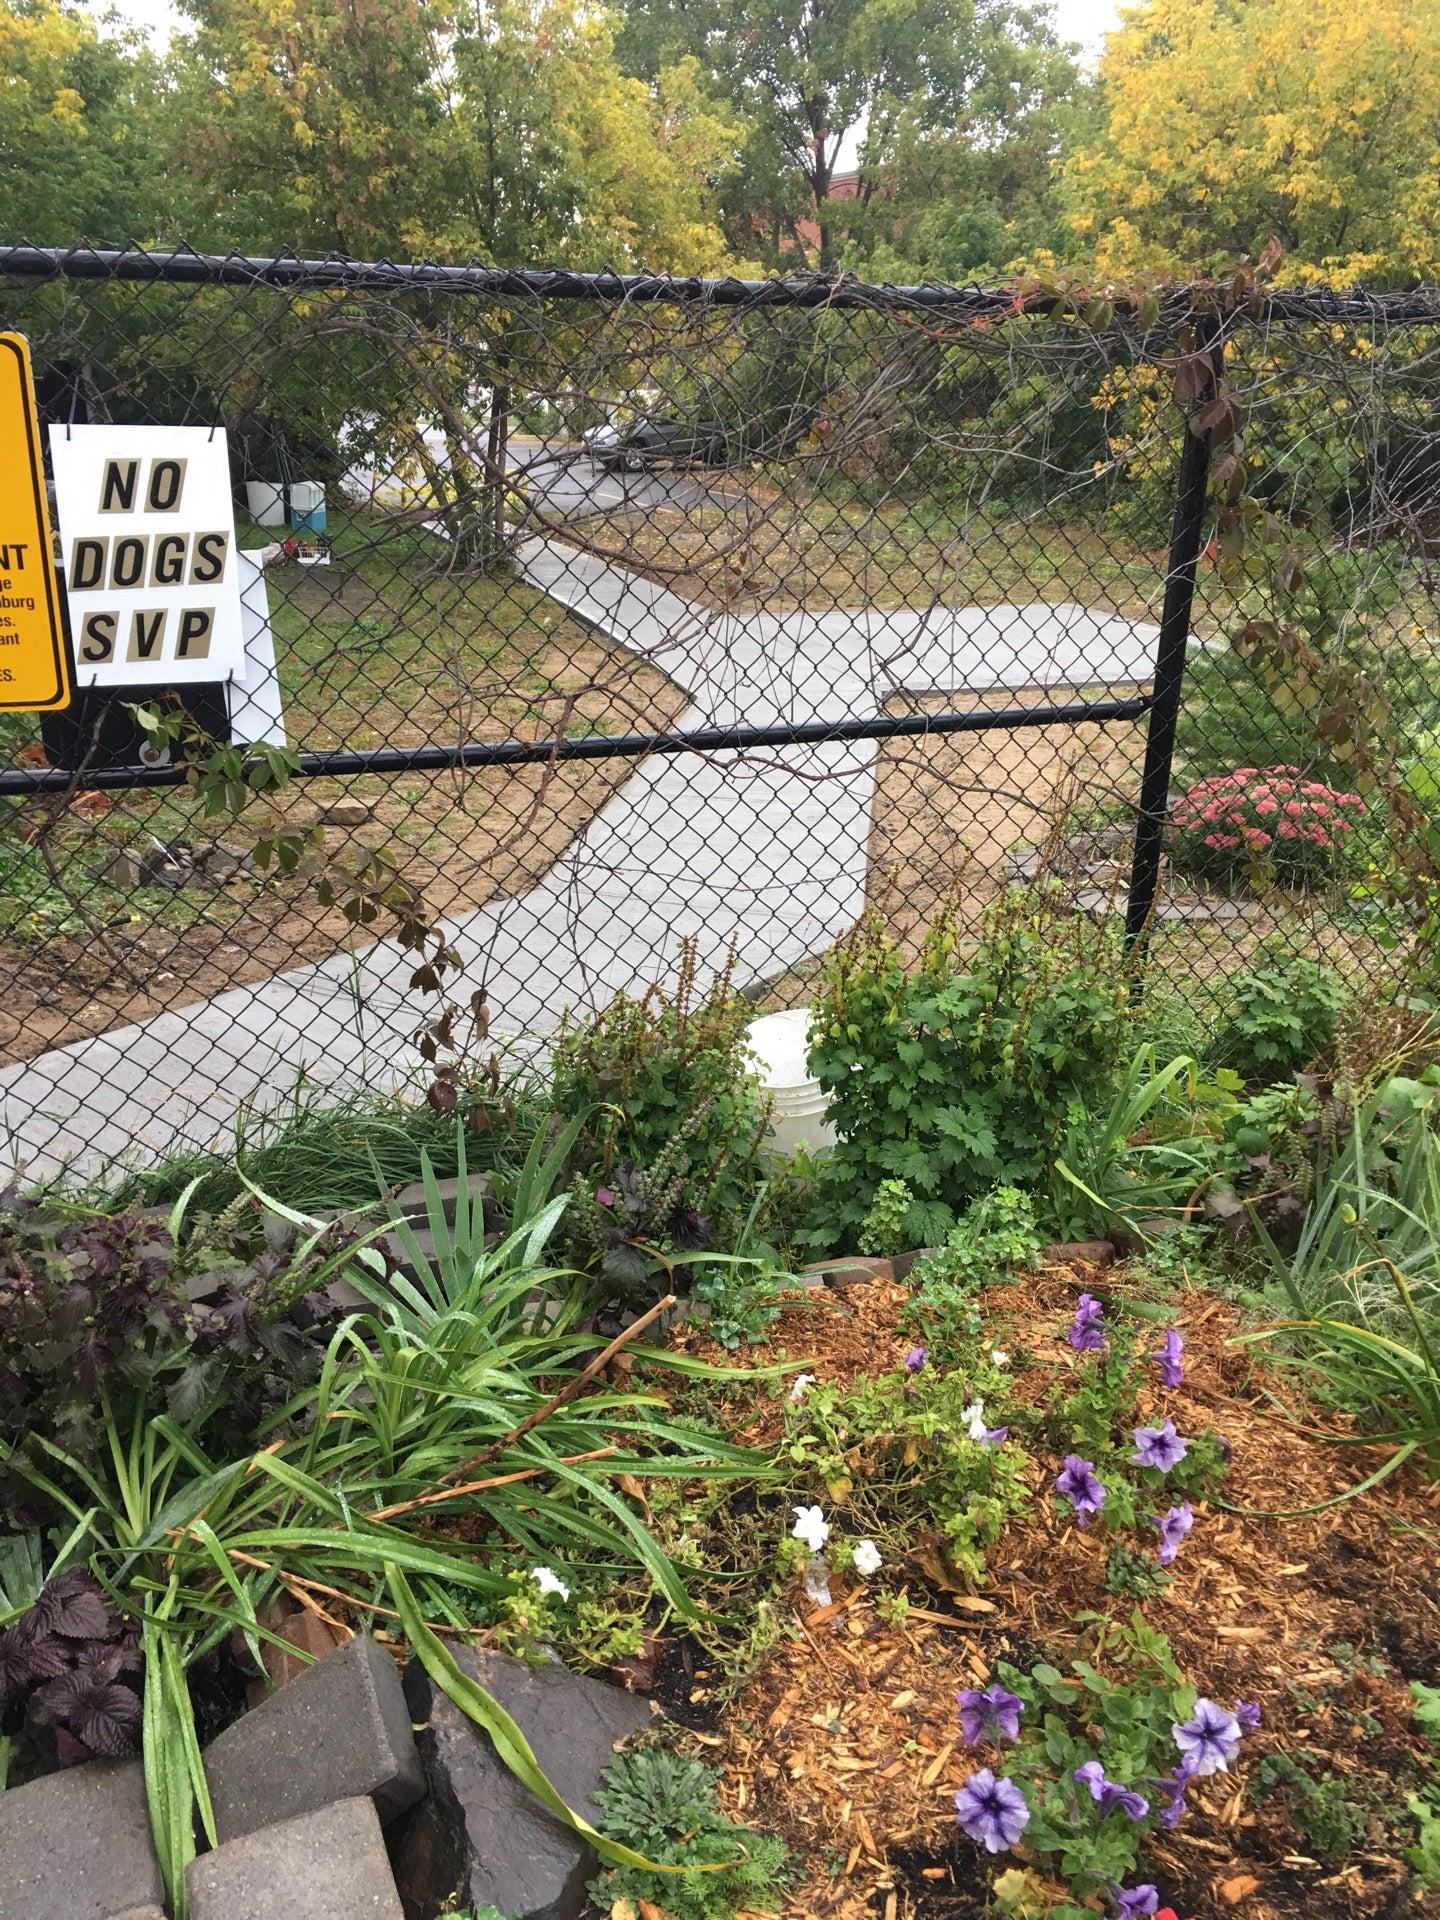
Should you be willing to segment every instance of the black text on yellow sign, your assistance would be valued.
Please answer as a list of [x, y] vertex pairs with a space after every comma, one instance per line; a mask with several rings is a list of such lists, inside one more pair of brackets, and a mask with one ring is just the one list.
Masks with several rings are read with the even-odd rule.
[[0, 576], [0, 710], [40, 711], [67, 707], [71, 696], [47, 506], [38, 424], [27, 340], [16, 333], [0, 333]]

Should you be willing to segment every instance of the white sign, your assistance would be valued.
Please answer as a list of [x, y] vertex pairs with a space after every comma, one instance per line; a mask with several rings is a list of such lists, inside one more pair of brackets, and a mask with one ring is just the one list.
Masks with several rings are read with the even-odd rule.
[[233, 743], [286, 745], [286, 734], [263, 568], [267, 557], [279, 549], [271, 548], [238, 552], [240, 594], [243, 613], [245, 662], [243, 671], [227, 684], [227, 697]]
[[246, 671], [228, 447], [223, 428], [52, 424], [50, 442], [78, 686], [217, 682]]

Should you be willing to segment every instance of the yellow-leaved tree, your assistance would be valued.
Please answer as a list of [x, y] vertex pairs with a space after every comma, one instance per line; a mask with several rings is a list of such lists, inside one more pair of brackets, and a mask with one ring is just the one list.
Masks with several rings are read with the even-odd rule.
[[1093, 136], [1066, 160], [1063, 187], [1071, 228], [1102, 274], [1205, 271], [1257, 253], [1273, 235], [1286, 251], [1288, 278], [1396, 287], [1440, 276], [1440, 0], [1146, 0], [1128, 11], [1106, 45]]

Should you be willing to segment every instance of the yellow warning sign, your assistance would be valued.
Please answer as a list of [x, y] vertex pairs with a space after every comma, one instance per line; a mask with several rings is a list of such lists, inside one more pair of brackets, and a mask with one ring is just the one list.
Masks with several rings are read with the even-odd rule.
[[45, 489], [38, 422], [27, 340], [16, 333], [0, 333], [0, 710], [35, 711], [67, 707], [71, 695]]

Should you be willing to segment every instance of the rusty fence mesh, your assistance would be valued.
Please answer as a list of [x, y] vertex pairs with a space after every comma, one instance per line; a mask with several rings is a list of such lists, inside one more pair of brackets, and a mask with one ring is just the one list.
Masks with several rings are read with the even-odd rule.
[[[1203, 1010], [1259, 952], [1320, 956], [1377, 991], [1400, 977], [1419, 911], [1384, 875], [1394, 863], [1385, 808], [1350, 804], [1353, 742], [1331, 724], [1334, 692], [1262, 671], [1245, 645], [1257, 581], [1224, 563], [1224, 508], [1235, 445], [1201, 432], [1176, 369], [1209, 352], [1241, 410], [1250, 517], [1304, 561], [1279, 630], [1366, 700], [1418, 794], [1440, 707], [1440, 302], [1294, 294], [1217, 313], [1177, 294], [1142, 312], [1075, 314], [1001, 290], [883, 289], [811, 278], [763, 285], [16, 247], [0, 250], [0, 325], [28, 337], [50, 438], [100, 424], [224, 428], [248, 621], [246, 673], [188, 689], [89, 686], [83, 655], [69, 712], [0, 720], [0, 1094], [9, 1155], [34, 1173], [103, 1168], [213, 1142], [294, 1091], [410, 1076], [437, 992], [471, 1019], [483, 991], [490, 1038], [542, 1035], [566, 1009], [725, 965], [760, 1007], [803, 1006], [817, 964], [869, 908], [910, 948], [944, 905], [969, 932], [1008, 886], [1041, 883], [1050, 911], [1147, 946], [1147, 989]], [[283, 746], [271, 783], [230, 807], [192, 769], [228, 743], [243, 756]], [[1256, 770], [1244, 828], [1204, 809], [1236, 770]], [[255, 848], [278, 840], [302, 850], [266, 864]], [[181, 729], [147, 736], [137, 706]]]

